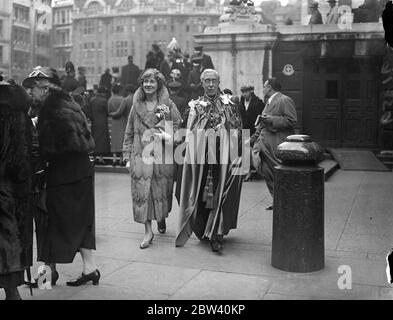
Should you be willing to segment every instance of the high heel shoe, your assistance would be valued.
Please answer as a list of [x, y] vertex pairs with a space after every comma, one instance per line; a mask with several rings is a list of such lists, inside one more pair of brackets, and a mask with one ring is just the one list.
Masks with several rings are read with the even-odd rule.
[[89, 274], [85, 275], [83, 272], [81, 275], [78, 279], [70, 281], [67, 281], [66, 284], [68, 286], [77, 287], [82, 285], [90, 281], [92, 281], [93, 286], [94, 285], [98, 285], [99, 284], [100, 276], [101, 276], [99, 271], [98, 269], [93, 272]]
[[151, 239], [148, 241], [142, 241], [142, 243], [140, 245], [140, 249], [144, 249], [149, 247], [149, 245], [153, 243], [154, 235], [154, 234], [153, 232]]
[[[32, 282], [24, 281], [24, 284], [29, 286], [30, 287], [35, 289], [38, 288], [38, 283], [39, 279], [45, 275], [45, 270], [44, 272], [39, 274], [37, 278], [34, 278], [34, 282]], [[51, 285], [54, 286], [56, 285], [58, 278], [59, 280], [59, 275], [56, 269], [51, 275]], [[45, 278], [43, 281], [43, 284], [45, 284], [46, 280]]]

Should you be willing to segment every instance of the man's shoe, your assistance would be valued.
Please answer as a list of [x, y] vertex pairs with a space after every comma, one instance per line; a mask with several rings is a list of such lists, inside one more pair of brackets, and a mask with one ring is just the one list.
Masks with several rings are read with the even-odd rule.
[[165, 234], [166, 230], [166, 224], [165, 219], [159, 222], [157, 222], [157, 227], [160, 234]]
[[265, 211], [266, 210], [270, 210], [268, 211], [273, 210], [273, 205], [266, 207]]
[[218, 253], [222, 251], [223, 249], [223, 245], [221, 241], [217, 240], [211, 240], [210, 244], [213, 252], [218, 252]]

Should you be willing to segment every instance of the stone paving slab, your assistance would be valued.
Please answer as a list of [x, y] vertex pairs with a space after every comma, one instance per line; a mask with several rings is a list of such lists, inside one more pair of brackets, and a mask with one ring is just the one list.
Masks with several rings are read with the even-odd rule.
[[215, 272], [209, 271], [202, 271], [173, 295], [172, 294], [171, 299], [180, 300], [178, 299], [195, 300], [259, 300], [263, 298], [270, 284], [269, 280], [262, 277], [236, 274], [236, 273]]
[[[159, 300], [176, 299], [261, 299], [271, 300], [304, 299], [393, 299], [393, 288], [387, 285], [385, 269], [386, 265], [385, 256], [393, 245], [392, 228], [393, 224], [392, 207], [393, 173], [338, 171], [325, 184], [325, 268], [317, 272], [300, 274], [282, 271], [271, 267], [271, 244], [273, 212], [264, 210], [272, 201], [263, 180], [247, 182], [243, 186], [238, 225], [225, 239], [225, 246], [222, 254], [213, 254], [208, 243], [201, 242], [193, 235], [183, 248], [175, 248], [174, 244], [176, 233], [178, 207], [176, 200], [167, 222], [167, 231], [166, 235], [156, 234], [154, 244], [146, 250], [140, 250], [139, 244], [143, 237], [144, 227], [133, 221], [130, 194], [130, 178], [126, 174], [96, 173], [97, 264], [102, 276], [99, 287], [88, 285], [77, 288], [66, 287], [64, 283], [82, 272], [82, 261], [78, 254], [73, 264], [58, 265], [60, 280], [53, 290], [35, 290], [34, 298], [30, 298], [27, 286], [19, 288], [23, 299], [97, 299], [101, 300], [120, 299], [155, 299]], [[339, 290], [337, 283], [339, 277], [338, 268], [343, 265], [349, 266], [352, 271], [352, 290]], [[39, 263], [34, 263], [33, 272], [37, 270]], [[0, 290], [0, 300], [5, 295]], [[157, 233], [155, 222], [152, 229]]]

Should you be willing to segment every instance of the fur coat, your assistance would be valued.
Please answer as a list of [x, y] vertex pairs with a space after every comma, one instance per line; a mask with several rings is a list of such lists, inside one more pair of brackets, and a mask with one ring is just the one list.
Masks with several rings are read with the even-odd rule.
[[39, 137], [40, 153], [43, 158], [47, 159], [72, 152], [88, 153], [94, 151], [94, 141], [88, 126], [87, 119], [80, 106], [72, 100], [69, 94], [63, 91], [52, 91], [43, 104], [37, 125]]
[[32, 264], [32, 256], [33, 224], [30, 199], [31, 183], [31, 163], [32, 123], [27, 113], [30, 102], [29, 98], [23, 88], [15, 85], [0, 85], [0, 275], [7, 274], [24, 270]]
[[[150, 129], [158, 131], [155, 127], [159, 121], [155, 113], [147, 110], [142, 89], [138, 89], [134, 96], [133, 106], [129, 115], [125, 134], [123, 147], [124, 159], [130, 160], [131, 165], [130, 169], [131, 175], [131, 191], [133, 202], [133, 208], [134, 220], [140, 223], [144, 223], [148, 220], [155, 220], [160, 221], [166, 218], [171, 210], [172, 206], [174, 163], [166, 163], [160, 164], [153, 161], [149, 164], [143, 153], [145, 149], [154, 142], [144, 142], [142, 139], [143, 134]], [[158, 93], [158, 105], [163, 104], [169, 107], [169, 113], [166, 117], [166, 121], [173, 121], [173, 130], [176, 131], [181, 121], [181, 116], [176, 106], [170, 99], [167, 89], [164, 86]], [[167, 147], [163, 143], [163, 148]], [[156, 153], [153, 157], [156, 159]]]

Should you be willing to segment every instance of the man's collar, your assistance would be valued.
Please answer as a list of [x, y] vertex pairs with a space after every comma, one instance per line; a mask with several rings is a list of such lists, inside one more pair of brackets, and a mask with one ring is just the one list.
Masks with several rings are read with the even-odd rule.
[[276, 92], [271, 96], [270, 97], [268, 100], [268, 104], [270, 104], [275, 96], [280, 92]]

